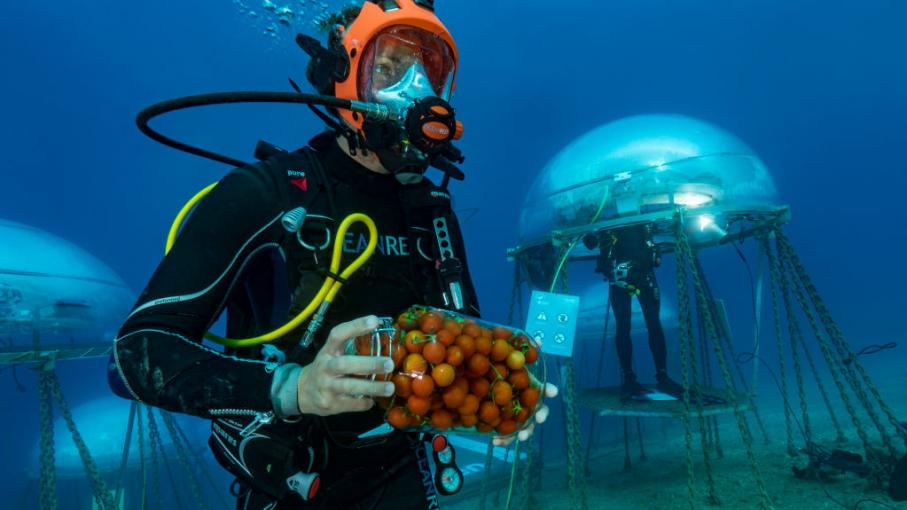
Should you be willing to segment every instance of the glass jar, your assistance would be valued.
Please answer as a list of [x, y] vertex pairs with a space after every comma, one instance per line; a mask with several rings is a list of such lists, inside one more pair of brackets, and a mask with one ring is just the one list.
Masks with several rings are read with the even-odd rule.
[[372, 376], [375, 380], [392, 380], [396, 390], [392, 397], [378, 400], [390, 425], [403, 430], [478, 434], [511, 435], [528, 426], [542, 402], [547, 374], [540, 346], [523, 331], [445, 310], [424, 306], [413, 306], [394, 319], [384, 318], [381, 326], [370, 335], [357, 338], [347, 346], [347, 352], [363, 355], [390, 356], [396, 367], [391, 374]]

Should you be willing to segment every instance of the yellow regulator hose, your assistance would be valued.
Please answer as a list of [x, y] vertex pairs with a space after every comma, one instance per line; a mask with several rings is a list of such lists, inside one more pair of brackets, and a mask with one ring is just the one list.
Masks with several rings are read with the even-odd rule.
[[[274, 330], [256, 337], [237, 339], [224, 338], [207, 331], [205, 338], [228, 347], [241, 348], [263, 344], [280, 338], [294, 330], [320, 309], [322, 314], [334, 299], [345, 281], [366, 263], [373, 254], [377, 246], [378, 234], [374, 221], [367, 215], [360, 213], [353, 213], [344, 218], [337, 230], [334, 240], [330, 271], [318, 293], [301, 312], [284, 325]], [[369, 232], [369, 239], [365, 250], [348, 266], [340, 273], [340, 265], [343, 253], [342, 248], [346, 233], [351, 226], [358, 222], [365, 224]], [[187, 202], [179, 212], [170, 228], [165, 247], [165, 255], [171, 250], [183, 222], [199, 201], [207, 195], [217, 184], [216, 182], [200, 191]]]

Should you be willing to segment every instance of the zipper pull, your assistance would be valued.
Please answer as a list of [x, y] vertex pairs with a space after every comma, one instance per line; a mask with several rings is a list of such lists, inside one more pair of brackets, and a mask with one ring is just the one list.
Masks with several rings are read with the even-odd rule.
[[240, 436], [246, 438], [255, 432], [260, 428], [273, 422], [276, 414], [272, 411], [256, 414], [255, 419], [240, 432]]

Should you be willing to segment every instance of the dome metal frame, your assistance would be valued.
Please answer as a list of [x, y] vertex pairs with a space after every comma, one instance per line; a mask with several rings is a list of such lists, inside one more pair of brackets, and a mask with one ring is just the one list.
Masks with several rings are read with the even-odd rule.
[[568, 261], [591, 260], [597, 256], [596, 251], [589, 251], [579, 242], [585, 235], [608, 231], [620, 227], [645, 224], [653, 224], [655, 240], [663, 253], [672, 253], [674, 245], [673, 238], [673, 226], [679, 214], [688, 225], [688, 229], [700, 228], [688, 220], [702, 217], [721, 218], [726, 221], [717, 229], [727, 233], [709, 238], [698, 238], [690, 244], [695, 250], [718, 246], [732, 242], [737, 242], [769, 232], [789, 222], [791, 217], [788, 204], [770, 207], [763, 206], [745, 207], [735, 207], [731, 210], [721, 206], [690, 208], [682, 206], [672, 210], [664, 210], [637, 215], [631, 220], [624, 218], [609, 219], [582, 226], [553, 231], [546, 237], [529, 244], [515, 246], [507, 249], [507, 260], [513, 262], [522, 258], [532, 249], [551, 244], [556, 248], [570, 249]]

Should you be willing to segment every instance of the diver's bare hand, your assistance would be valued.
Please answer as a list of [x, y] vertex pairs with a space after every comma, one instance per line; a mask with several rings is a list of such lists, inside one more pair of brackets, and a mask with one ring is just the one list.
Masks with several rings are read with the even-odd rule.
[[312, 363], [303, 367], [297, 379], [297, 403], [301, 413], [325, 416], [342, 413], [369, 410], [374, 404], [373, 397], [386, 397], [394, 394], [394, 386], [392, 382], [373, 381], [362, 378], [348, 377], [354, 375], [387, 374], [393, 370], [393, 361], [387, 357], [358, 356], [344, 354], [345, 341], [369, 333], [378, 327], [380, 321], [374, 316], [367, 316], [337, 325], [332, 329], [326, 342]]

